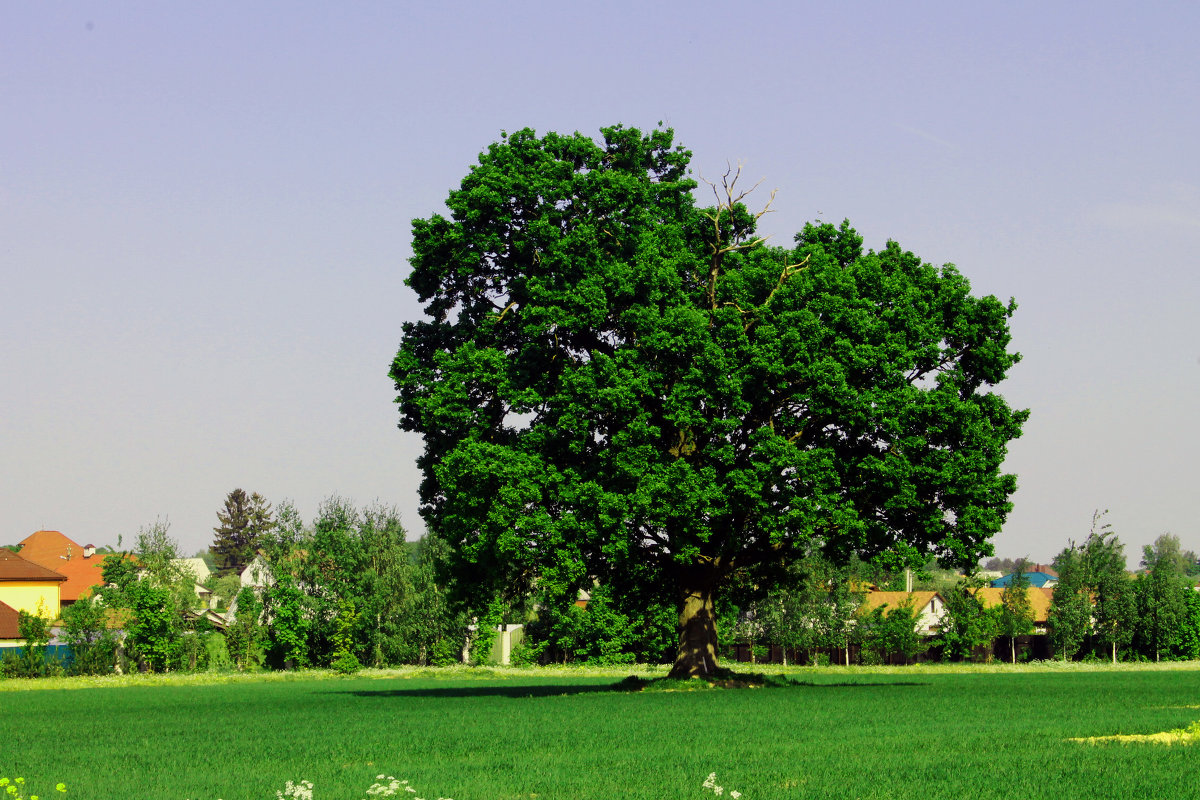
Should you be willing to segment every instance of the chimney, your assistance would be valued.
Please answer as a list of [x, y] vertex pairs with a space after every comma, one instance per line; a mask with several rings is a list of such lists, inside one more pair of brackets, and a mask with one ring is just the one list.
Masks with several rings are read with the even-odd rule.
[[91, 544], [86, 544], [83, 548], [83, 557], [88, 558], [92, 557], [95, 553], [95, 546]]

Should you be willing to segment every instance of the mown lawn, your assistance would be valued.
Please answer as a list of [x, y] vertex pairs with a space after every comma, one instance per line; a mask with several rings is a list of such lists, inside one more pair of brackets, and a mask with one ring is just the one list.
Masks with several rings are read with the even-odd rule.
[[792, 670], [794, 685], [778, 688], [631, 692], [612, 688], [621, 673], [417, 671], [344, 678], [316, 675], [212, 683], [133, 678], [115, 682], [0, 682], [0, 776], [22, 774], [45, 799], [59, 780], [67, 783], [70, 798], [271, 799], [287, 780], [312, 780], [315, 800], [359, 798], [380, 772], [409, 779], [422, 797], [485, 800], [512, 798], [712, 798], [700, 785], [715, 770], [718, 783], [750, 800], [769, 798], [1179, 798], [1200, 793], [1200, 746], [1132, 744], [1086, 745], [1068, 738], [1182, 728], [1200, 717], [1200, 665], [1169, 669], [991, 671], [987, 669]]

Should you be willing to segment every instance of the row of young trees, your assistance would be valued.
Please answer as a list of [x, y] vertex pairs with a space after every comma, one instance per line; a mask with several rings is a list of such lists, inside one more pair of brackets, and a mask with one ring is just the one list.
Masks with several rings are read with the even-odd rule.
[[[859, 647], [864, 660], [888, 658], [907, 660], [930, 648], [945, 660], [960, 661], [983, 656], [999, 640], [1002, 650], [995, 655], [1016, 661], [1018, 638], [1034, 634], [1034, 613], [1027, 593], [1026, 562], [1016, 561], [1013, 580], [1003, 592], [1000, 604], [988, 608], [974, 589], [982, 584], [967, 578], [939, 588], [946, 605], [936, 636], [926, 638], [915, 634], [916, 612], [903, 606], [890, 609], [876, 608], [867, 614], [857, 613], [858, 600], [848, 590], [854, 581], [843, 572], [808, 561], [807, 580], [802, 573], [752, 606], [734, 633], [748, 641], [772, 644], [808, 656]], [[1194, 588], [1192, 570], [1197, 558], [1182, 549], [1178, 538], [1166, 533], [1144, 549], [1140, 573], [1129, 574], [1123, 545], [1098, 512], [1089, 535], [1082, 544], [1070, 543], [1052, 562], [1060, 578], [1053, 591], [1046, 632], [1054, 655], [1066, 659], [1096, 654], [1112, 660], [1200, 659], [1200, 594]]]
[[1055, 559], [1054, 566], [1059, 575], [1049, 615], [1048, 633], [1056, 652], [1069, 659], [1081, 653], [1102, 652], [1115, 662], [1120, 657], [1150, 660], [1200, 658], [1200, 593], [1195, 592], [1189, 569], [1195, 558], [1182, 550], [1178, 537], [1165, 533], [1143, 551], [1142, 572], [1131, 578], [1128, 573], [1123, 545], [1099, 512], [1094, 518], [1091, 532], [1083, 544], [1070, 543]]

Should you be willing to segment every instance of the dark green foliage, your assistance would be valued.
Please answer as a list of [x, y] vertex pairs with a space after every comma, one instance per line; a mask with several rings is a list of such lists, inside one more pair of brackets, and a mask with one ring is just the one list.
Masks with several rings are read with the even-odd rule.
[[217, 610], [227, 609], [242, 588], [240, 574], [232, 573], [223, 575], [214, 572], [204, 584], [211, 591], [217, 599]]
[[284, 648], [289, 651], [294, 664], [302, 648], [305, 663], [317, 666], [331, 665], [337, 645], [339, 601], [352, 601], [357, 614], [349, 632], [348, 648], [361, 665], [380, 666], [403, 663], [443, 663], [460, 660], [468, 622], [463, 614], [449, 605], [445, 585], [438, 581], [438, 568], [444, 557], [445, 545], [428, 539], [410, 544], [395, 508], [376, 504], [360, 509], [341, 497], [330, 497], [322, 503], [311, 526], [303, 526], [290, 503], [281, 507], [280, 522], [264, 547], [275, 576], [288, 576], [287, 588], [272, 587], [267, 593], [268, 606], [280, 591], [288, 596], [287, 603], [294, 603], [300, 618], [285, 613], [282, 624], [291, 626], [294, 619], [303, 619], [302, 642], [290, 643], [300, 629], [274, 632], [273, 663], [278, 665]]
[[1093, 599], [1093, 629], [1099, 642], [1105, 645], [1114, 663], [1117, 659], [1117, 649], [1126, 646], [1132, 638], [1137, 620], [1134, 586], [1126, 572], [1124, 547], [1108, 524], [1101, 524], [1103, 514], [1097, 512], [1093, 518], [1092, 530], [1084, 546], [1084, 555], [1089, 586]]
[[102, 578], [106, 587], [112, 585], [118, 591], [125, 590], [137, 577], [137, 567], [133, 560], [128, 558], [126, 554], [110, 554], [105, 557], [102, 563]]
[[852, 590], [852, 575], [849, 569], [838, 567], [814, 553], [789, 567], [788, 577], [768, 593], [765, 598], [753, 602], [750, 608], [753, 623], [759, 627], [761, 641], [784, 648], [785, 660], [788, 650], [812, 654], [818, 650], [834, 652], [848, 647], [854, 628], [855, 612], [864, 595]]
[[1015, 572], [1019, 565], [1025, 565], [1026, 569], [1028, 563], [1025, 558], [1008, 558], [992, 557], [985, 562], [983, 566], [985, 570], [998, 572], [1002, 574], [1009, 574]]
[[522, 646], [525, 660], [544, 663], [618, 664], [623, 663], [662, 663], [668, 659], [674, 644], [675, 611], [661, 605], [643, 609], [623, 609], [617, 606], [607, 588], [601, 586], [593, 589], [585, 606], [577, 603], [571, 598], [545, 597], [537, 610], [535, 619], [526, 624]]
[[108, 611], [102, 603], [89, 596], [81, 598], [62, 609], [61, 615], [63, 622], [63, 638], [71, 651], [71, 674], [98, 675], [111, 673], [114, 669], [117, 640], [108, 626]]
[[781, 567], [815, 549], [842, 563], [855, 554], [888, 558], [891, 567], [922, 564], [930, 554], [954, 564], [975, 563], [1007, 516], [1016, 478], [1000, 472], [1007, 445], [1026, 418], [991, 390], [1018, 358], [1007, 350], [1013, 304], [974, 296], [954, 266], [932, 267], [891, 241], [880, 252], [863, 252], [862, 239], [848, 224], [806, 226], [791, 249], [768, 247], [755, 235], [755, 220], [728, 175], [712, 210], [695, 208], [686, 152], [662, 129], [646, 134], [619, 126], [602, 130], [603, 141], [523, 130], [488, 148], [447, 201], [451, 215], [413, 221], [412, 271], [406, 281], [426, 305], [427, 320], [407, 323], [393, 367], [403, 428], [424, 435], [422, 510], [431, 533], [450, 543], [457, 588], [478, 609], [534, 576], [561, 597], [596, 580], [619, 593], [622, 583], [680, 608], [679, 670], [687, 675], [713, 668], [716, 602], [737, 574], [765, 590], [782, 576]]
[[304, 651], [308, 663], [319, 666], [333, 663], [339, 600], [353, 601], [357, 618], [351, 630], [350, 650], [362, 665], [378, 666], [407, 663], [430, 664], [460, 660], [467, 632], [467, 617], [449, 604], [445, 584], [438, 580], [446, 549], [444, 543], [428, 539], [409, 543], [398, 512], [392, 507], [375, 504], [361, 509], [339, 497], [330, 497], [322, 503], [311, 526], [304, 526], [288, 502], [281, 507], [280, 522], [265, 548], [275, 575], [290, 575], [291, 587], [302, 594], [296, 601], [305, 611]]
[[1184, 594], [1185, 616], [1181, 627], [1177, 653], [1179, 658], [1187, 660], [1200, 660], [1200, 592], [1193, 591], [1190, 586]]
[[194, 637], [185, 641], [184, 632], [195, 632], [194, 624], [188, 617], [188, 612], [198, 606], [193, 575], [175, 561], [179, 558], [178, 545], [169, 534], [169, 522], [160, 519], [138, 531], [136, 561], [123, 554], [106, 556], [102, 573], [107, 585], [98, 592], [101, 604], [127, 620], [123, 654], [135, 661], [140, 669], [155, 671], [180, 668], [191, 669], [200, 652], [200, 642]]
[[218, 632], [214, 631], [204, 635], [202, 638], [204, 649], [202, 664], [204, 668], [211, 672], [223, 672], [234, 668], [234, 663], [230, 656], [226, 636]]
[[270, 650], [273, 667], [291, 669], [309, 666], [309, 633], [312, 626], [312, 614], [305, 595], [289, 575], [276, 575], [276, 580], [266, 591], [264, 601], [267, 615], [270, 620], [269, 631]]
[[445, 556], [446, 545], [438, 540], [426, 536], [409, 549], [413, 556], [411, 576], [411, 593], [406, 597], [401, 611], [392, 618], [394, 625], [389, 635], [383, 640], [385, 663], [400, 664], [443, 665], [460, 661], [463, 644], [466, 639], [467, 622], [465, 616], [451, 607], [445, 587], [438, 579]]
[[1092, 634], [1115, 664], [1118, 650], [1130, 642], [1137, 624], [1137, 609], [1134, 584], [1125, 571], [1124, 547], [1108, 524], [1103, 523], [1104, 512], [1097, 511], [1093, 515], [1091, 530], [1082, 547], [1072, 542], [1055, 558], [1054, 565], [1060, 579], [1054, 590], [1049, 619], [1049, 634], [1056, 650], [1067, 660], [1072, 657]]
[[226, 657], [238, 670], [250, 670], [258, 668], [263, 662], [267, 637], [267, 630], [263, 623], [263, 604], [254, 587], [243, 587], [236, 597], [235, 619], [225, 633]]
[[353, 601], [343, 598], [338, 601], [338, 610], [335, 622], [334, 648], [332, 656], [331, 667], [336, 671], [342, 674], [352, 674], [361, 670], [362, 666], [354, 652], [354, 642], [353, 631], [359, 617]]
[[946, 591], [943, 596], [946, 604], [938, 640], [945, 658], [952, 661], [972, 660], [977, 649], [984, 648], [992, 642], [997, 633], [996, 616], [985, 609], [982, 602], [971, 589], [976, 588], [970, 581], [962, 581]]
[[857, 629], [854, 636], [861, 645], [864, 663], [883, 663], [890, 662], [907, 663], [926, 649], [926, 643], [918, 628], [920, 611], [910, 602], [892, 608], [877, 607], [859, 616]]
[[52, 664], [47, 660], [46, 648], [51, 638], [51, 619], [39, 613], [33, 615], [21, 609], [18, 613], [18, 633], [23, 642], [22, 651], [17, 662], [19, 675], [23, 677], [36, 677], [44, 675]]
[[240, 572], [253, 558], [255, 552], [263, 538], [274, 526], [270, 505], [258, 492], [248, 495], [242, 488], [236, 488], [229, 493], [224, 503], [223, 509], [218, 511], [219, 526], [214, 529], [215, 536], [210, 550], [220, 571], [229, 572]]
[[1188, 558], [1181, 550], [1178, 538], [1165, 533], [1144, 550], [1143, 566], [1148, 569], [1137, 581], [1136, 590], [1139, 619], [1135, 647], [1143, 655], [1152, 659], [1187, 657], [1186, 653], [1195, 652], [1191, 643], [1198, 634], [1189, 630], [1195, 626], [1188, 600], [1195, 600], [1191, 581], [1187, 576]]
[[1048, 634], [1055, 652], [1065, 660], [1070, 660], [1079, 651], [1090, 631], [1091, 619], [1091, 602], [1086, 581], [1086, 570], [1081, 550], [1073, 544], [1061, 552], [1054, 560], [1054, 567], [1059, 576], [1058, 582], [1053, 589], [1051, 606], [1048, 618]]
[[997, 609], [997, 635], [1008, 637], [1010, 645], [1010, 659], [1014, 664], [1016, 660], [1016, 638], [1030, 634], [1034, 631], [1034, 613], [1028, 594], [1029, 581], [1026, 575], [1027, 563], [1022, 557], [1012, 568], [1012, 579], [1001, 595], [1002, 603]]
[[154, 585], [146, 580], [133, 582], [125, 592], [132, 615], [126, 629], [127, 636], [126, 645], [130, 655], [145, 669], [151, 671], [163, 671], [170, 665], [181, 644], [182, 626], [178, 610], [168, 589]]

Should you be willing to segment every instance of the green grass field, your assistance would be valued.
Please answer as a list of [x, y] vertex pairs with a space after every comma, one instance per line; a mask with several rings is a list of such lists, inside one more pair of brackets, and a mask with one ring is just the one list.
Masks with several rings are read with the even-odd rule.
[[1137, 744], [1080, 744], [1068, 738], [1170, 730], [1200, 719], [1200, 664], [1166, 669], [925, 668], [792, 670], [793, 686], [752, 689], [629, 692], [612, 689], [621, 672], [464, 671], [379, 673], [352, 678], [310, 675], [222, 679], [182, 677], [0, 682], [0, 775], [23, 775], [44, 799], [58, 780], [68, 784], [70, 798], [271, 799], [288, 779], [313, 781], [315, 800], [359, 799], [380, 772], [409, 779], [422, 797], [485, 800], [512, 798], [712, 798], [700, 785], [709, 773], [748, 800], [772, 798], [1176, 798], [1200, 795], [1200, 746]]

